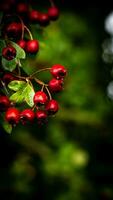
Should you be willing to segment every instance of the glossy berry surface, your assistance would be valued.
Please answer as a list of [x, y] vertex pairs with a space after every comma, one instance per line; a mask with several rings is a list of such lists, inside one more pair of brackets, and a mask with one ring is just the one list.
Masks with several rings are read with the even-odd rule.
[[24, 125], [26, 122], [32, 122], [34, 120], [35, 116], [34, 112], [30, 109], [26, 109], [22, 111], [20, 115], [21, 120]]
[[47, 95], [42, 91], [39, 91], [35, 93], [33, 100], [34, 100], [34, 104], [36, 104], [38, 106], [43, 105], [47, 103], [48, 99]]
[[26, 47], [26, 41], [24, 40], [20, 40], [16, 43], [23, 49], [27, 48]]
[[8, 97], [4, 95], [5, 96], [0, 96], [0, 112], [3, 112], [7, 110], [10, 105], [10, 101]]
[[36, 118], [38, 119], [38, 123], [41, 124], [45, 123], [47, 120], [47, 113], [43, 110], [38, 110], [36, 113]]
[[13, 125], [18, 123], [20, 119], [20, 114], [19, 110], [13, 107], [12, 107], [8, 108], [8, 109], [5, 114], [5, 117], [6, 121], [7, 121], [11, 124]]
[[48, 25], [50, 21], [49, 17], [47, 13], [40, 13], [39, 20], [40, 25], [43, 26], [47, 26]]
[[53, 99], [51, 100], [47, 103], [47, 104], [45, 108], [49, 116], [50, 115], [54, 115], [57, 111], [58, 113], [59, 107], [59, 105], [57, 101]]
[[16, 22], [14, 22], [10, 23], [9, 25], [7, 25], [6, 29], [6, 33], [8, 37], [14, 38], [20, 36], [22, 29], [22, 28], [21, 24]]
[[30, 10], [29, 17], [30, 21], [33, 23], [38, 23], [40, 19], [40, 13], [36, 10], [32, 10], [31, 12]]
[[6, 46], [8, 47], [4, 47], [2, 50], [2, 55], [5, 59], [10, 61], [11, 60], [15, 58], [16, 56], [16, 49], [15, 48], [11, 46]]
[[36, 40], [30, 40], [26, 42], [26, 52], [32, 54], [34, 54], [38, 52], [39, 48], [39, 42]]
[[48, 14], [51, 20], [56, 20], [59, 16], [59, 9], [57, 7], [53, 6], [48, 9]]
[[63, 87], [63, 81], [59, 79], [59, 80], [54, 78], [53, 79], [49, 81], [48, 85], [51, 92], [59, 92], [63, 89], [62, 85]]
[[57, 79], [61, 79], [65, 77], [67, 72], [66, 68], [63, 66], [59, 64], [56, 64], [52, 66], [50, 70], [50, 71], [54, 78], [55, 77]]

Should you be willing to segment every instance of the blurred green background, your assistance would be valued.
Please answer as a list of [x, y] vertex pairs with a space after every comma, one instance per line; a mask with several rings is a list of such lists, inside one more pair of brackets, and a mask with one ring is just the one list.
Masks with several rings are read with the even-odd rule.
[[[54, 96], [59, 102], [60, 109], [57, 115], [49, 119], [48, 123], [39, 128], [37, 123], [25, 126], [19, 125], [13, 130], [12, 135], [8, 135], [1, 128], [0, 133], [0, 156], [1, 160], [0, 169], [0, 199], [17, 200], [92, 200], [113, 200], [113, 102], [107, 96], [106, 88], [112, 79], [111, 72], [112, 64], [105, 64], [102, 59], [102, 43], [108, 36], [104, 29], [104, 21], [106, 17], [112, 9], [111, 5], [105, 8], [90, 5], [83, 8], [71, 1], [58, 1], [58, 5], [61, 11], [60, 17], [58, 21], [52, 23], [43, 30], [37, 26], [31, 25], [30, 28], [34, 37], [40, 40], [40, 51], [36, 58], [32, 57], [27, 59], [23, 64], [27, 73], [30, 73], [40, 68], [46, 67], [50, 67], [54, 64], [59, 63], [65, 66], [68, 70], [68, 74], [65, 80], [64, 91]], [[40, 79], [47, 81], [52, 77], [46, 72], [39, 74]], [[39, 0], [35, 5], [38, 9]]]

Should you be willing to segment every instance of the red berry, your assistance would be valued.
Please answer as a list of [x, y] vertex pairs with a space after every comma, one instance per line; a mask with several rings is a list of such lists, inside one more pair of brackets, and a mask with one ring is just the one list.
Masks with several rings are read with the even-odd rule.
[[43, 26], [47, 26], [48, 25], [50, 21], [49, 17], [47, 13], [40, 13], [39, 20], [40, 25]]
[[30, 41], [26, 42], [26, 52], [29, 53], [34, 54], [38, 52], [39, 48], [39, 42], [36, 40], [28, 40]]
[[47, 103], [48, 99], [47, 95], [42, 91], [39, 91], [35, 93], [34, 98], [34, 104], [36, 104], [38, 106], [43, 105]]
[[17, 6], [17, 12], [20, 14], [24, 14], [28, 13], [29, 8], [27, 4], [25, 3], [19, 3]]
[[8, 24], [5, 31], [6, 31], [6, 33], [8, 37], [15, 38], [20, 36], [22, 31], [22, 25], [21, 24], [16, 22], [11, 22], [13, 23]]
[[25, 49], [26, 45], [26, 41], [21, 39], [22, 40], [20, 40], [16, 43], [23, 49]]
[[60, 80], [54, 78], [51, 80], [50, 81], [48, 84], [49, 88], [51, 92], [60, 92], [63, 88], [62, 87], [63, 85], [63, 81], [59, 79]]
[[34, 23], [38, 23], [40, 19], [40, 13], [36, 10], [32, 10], [31, 12], [30, 10], [29, 17], [30, 21]]
[[21, 120], [24, 125], [26, 122], [32, 122], [34, 120], [35, 116], [34, 112], [30, 109], [26, 109], [22, 111], [20, 115]]
[[59, 105], [57, 101], [52, 99], [53, 100], [50, 100], [47, 104], [45, 108], [48, 114], [48, 115], [52, 115], [56, 113], [59, 109]]
[[10, 101], [8, 97], [4, 95], [5, 96], [0, 96], [0, 111], [3, 112], [7, 110], [10, 105]]
[[67, 71], [64, 66], [63, 66], [59, 64], [56, 64], [52, 66], [50, 70], [51, 73], [55, 78], [60, 79], [64, 78], [66, 75]]
[[36, 118], [38, 119], [38, 123], [41, 124], [45, 123], [47, 120], [47, 113], [43, 110], [38, 110], [36, 113]]
[[4, 75], [2, 79], [5, 84], [8, 85], [9, 83], [10, 82], [14, 80], [16, 80], [16, 79], [12, 74], [8, 73], [4, 74]]
[[4, 47], [2, 50], [2, 55], [5, 59], [10, 61], [11, 60], [15, 58], [16, 56], [16, 49], [15, 48], [11, 46], [6, 46], [8, 47]]
[[48, 9], [48, 14], [51, 20], [56, 20], [59, 16], [59, 9], [57, 7], [53, 6]]
[[14, 125], [18, 123], [20, 119], [20, 114], [19, 110], [13, 107], [11, 107], [6, 111], [5, 116], [6, 122], [7, 120], [10, 124]]

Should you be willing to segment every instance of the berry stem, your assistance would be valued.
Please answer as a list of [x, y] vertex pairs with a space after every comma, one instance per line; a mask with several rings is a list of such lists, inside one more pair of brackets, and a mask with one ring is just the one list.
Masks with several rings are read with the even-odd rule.
[[41, 69], [37, 71], [30, 75], [30, 79], [31, 78], [38, 73], [41, 73], [39, 72], [50, 70], [52, 68], [43, 68], [45, 69]]
[[32, 36], [31, 32], [28, 27], [24, 25], [24, 27], [27, 31], [29, 33], [30, 39], [31, 40], [33, 40], [33, 36]]
[[22, 27], [22, 33], [21, 38], [23, 41], [24, 35], [24, 23], [20, 16], [18, 15], [16, 15], [19, 19], [21, 23]]
[[46, 84], [42, 81], [36, 78], [33, 79], [39, 84], [43, 86], [48, 86], [48, 84]]
[[53, 1], [54, 0], [49, 0], [52, 7], [56, 6], [55, 5]]
[[9, 93], [4, 82], [1, 80], [1, 83], [7, 96], [9, 96]]
[[45, 86], [45, 88], [49, 96], [50, 100], [52, 100], [52, 97], [50, 92], [47, 86]]

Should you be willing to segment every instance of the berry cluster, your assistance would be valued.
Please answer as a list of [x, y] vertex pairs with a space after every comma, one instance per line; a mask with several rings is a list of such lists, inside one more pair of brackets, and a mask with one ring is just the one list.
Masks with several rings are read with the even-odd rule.
[[[56, 20], [59, 16], [59, 10], [54, 4], [51, 0], [51, 7], [49, 7], [46, 13], [45, 13], [32, 9], [30, 5], [22, 2], [16, 2], [16, 0], [6, 0], [0, 5], [0, 9], [2, 10], [3, 14], [1, 22], [1, 37], [0, 41], [1, 53], [1, 61], [2, 67], [0, 71], [0, 84], [1, 88], [0, 95], [0, 113], [4, 115], [4, 120], [9, 124], [14, 126], [20, 122], [22, 122], [22, 124], [26, 124], [28, 122], [32, 122], [37, 118], [38, 124], [42, 124], [46, 122], [49, 116], [54, 115], [59, 109], [59, 105], [57, 101], [52, 98], [52, 94], [62, 91], [63, 87], [64, 79], [67, 73], [66, 69], [63, 65], [59, 64], [54, 64], [51, 68], [47, 68], [41, 69], [28, 76], [26, 75], [23, 76], [21, 71], [22, 67], [21, 63], [21, 59], [25, 59], [26, 54], [37, 54], [39, 50], [39, 41], [33, 38], [32, 34], [28, 26], [28, 22], [33, 23], [37, 25], [45, 27], [52, 21]], [[41, 72], [47, 70], [51, 73], [52, 79], [46, 85], [42, 80], [38, 79], [36, 75]], [[41, 88], [37, 91], [34, 86], [34, 82], [38, 84]], [[29, 34], [30, 39], [26, 39], [26, 32]], [[13, 9], [15, 7], [16, 9], [16, 15]], [[24, 110], [22, 106], [24, 102], [24, 107]], [[6, 20], [10, 18], [12, 20]], [[30, 107], [26, 107], [27, 104]], [[17, 19], [13, 21], [12, 19]]]

